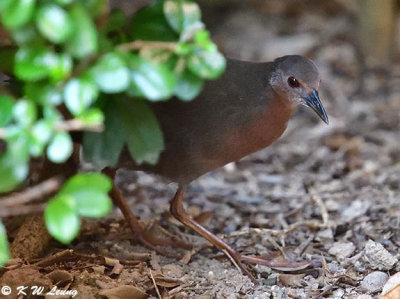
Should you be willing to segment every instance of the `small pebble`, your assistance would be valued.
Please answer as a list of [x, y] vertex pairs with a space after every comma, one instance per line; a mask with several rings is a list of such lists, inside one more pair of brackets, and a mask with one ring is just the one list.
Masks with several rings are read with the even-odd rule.
[[379, 243], [369, 240], [365, 246], [365, 250], [364, 261], [368, 264], [371, 269], [384, 270], [390, 270], [398, 262], [397, 258], [392, 255]]
[[329, 250], [329, 254], [336, 256], [339, 260], [343, 260], [348, 257], [355, 251], [355, 247], [353, 243], [351, 242], [335, 242]]
[[343, 298], [345, 291], [342, 289], [340, 288], [334, 291], [333, 292], [332, 294], [333, 298]]
[[379, 271], [375, 271], [365, 276], [360, 285], [361, 289], [370, 293], [374, 293], [380, 291], [385, 284], [389, 278], [387, 274], [383, 272]]

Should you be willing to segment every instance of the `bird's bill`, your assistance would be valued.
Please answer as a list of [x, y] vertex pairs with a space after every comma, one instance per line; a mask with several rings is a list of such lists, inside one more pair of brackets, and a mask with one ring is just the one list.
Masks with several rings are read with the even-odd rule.
[[314, 88], [313, 90], [308, 96], [304, 98], [305, 105], [309, 107], [314, 110], [319, 117], [327, 124], [329, 124], [329, 122], [328, 117], [320, 99], [318, 93]]

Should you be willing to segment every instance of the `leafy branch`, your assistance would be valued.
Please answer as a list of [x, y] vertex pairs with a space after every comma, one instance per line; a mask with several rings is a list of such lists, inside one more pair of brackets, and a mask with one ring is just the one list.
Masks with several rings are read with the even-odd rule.
[[[0, 19], [3, 29], [7, 31], [7, 46], [0, 47], [0, 71], [11, 76], [10, 85], [0, 89], [0, 192], [11, 192], [30, 176], [30, 159], [43, 157], [55, 163], [65, 163], [73, 153], [72, 131], [84, 131], [83, 148], [84, 158], [99, 167], [112, 166], [117, 162], [121, 150], [126, 145], [135, 162], [155, 164], [164, 147], [163, 136], [156, 117], [148, 103], [167, 100], [174, 96], [182, 101], [190, 101], [201, 92], [204, 80], [215, 79], [225, 70], [225, 59], [211, 40], [209, 34], [201, 20], [201, 12], [197, 4], [190, 0], [171, 0], [157, 1], [140, 11], [129, 21], [120, 10], [109, 11], [106, 0], [1, 0], [0, 5]], [[101, 217], [109, 212], [111, 203], [108, 193], [111, 187], [111, 181], [102, 174], [78, 174], [68, 180], [46, 205], [44, 216], [48, 230], [59, 242], [68, 243], [79, 233], [80, 217]], [[0, 266], [9, 258], [6, 234], [0, 222]], [[5, 201], [8, 208], [19, 205], [20, 197], [10, 194]], [[38, 196], [48, 197], [47, 192]], [[22, 189], [21, 197], [27, 195]], [[9, 203], [14, 198], [15, 204]]]

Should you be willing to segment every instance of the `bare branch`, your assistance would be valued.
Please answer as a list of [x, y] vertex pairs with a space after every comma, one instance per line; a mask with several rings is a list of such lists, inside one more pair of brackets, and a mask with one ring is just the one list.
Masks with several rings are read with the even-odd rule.
[[83, 121], [76, 119], [73, 119], [65, 121], [57, 123], [56, 122], [55, 129], [58, 131], [84, 131], [82, 130], [89, 131], [100, 132], [104, 129], [104, 125], [102, 124], [92, 125], [88, 125], [83, 122]]
[[121, 44], [117, 47], [119, 50], [126, 51], [130, 51], [139, 50], [145, 48], [162, 49], [164, 50], [175, 51], [176, 45], [176, 43], [172, 42], [168, 42], [148, 41], [137, 40], [132, 42]]
[[[56, 123], [54, 129], [57, 131], [63, 131], [67, 132], [72, 131], [87, 131], [100, 132], [104, 130], [104, 124], [89, 125], [82, 121], [78, 119], [70, 119], [72, 120], [63, 121]], [[7, 129], [5, 128], [0, 128], [0, 139], [4, 139], [6, 137], [7, 133]]]
[[30, 202], [42, 199], [42, 198], [51, 194], [59, 189], [65, 180], [62, 176], [56, 176], [40, 183], [38, 185], [28, 188], [21, 192], [11, 194], [11, 195], [1, 198], [0, 199], [0, 211], [4, 211], [10, 207], [18, 205], [22, 205]]

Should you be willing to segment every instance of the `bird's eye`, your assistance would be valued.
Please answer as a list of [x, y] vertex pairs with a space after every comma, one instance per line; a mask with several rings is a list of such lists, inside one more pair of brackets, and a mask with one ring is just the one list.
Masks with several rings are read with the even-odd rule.
[[291, 76], [288, 79], [288, 83], [291, 88], [296, 88], [300, 86], [299, 82], [298, 81], [295, 77]]

